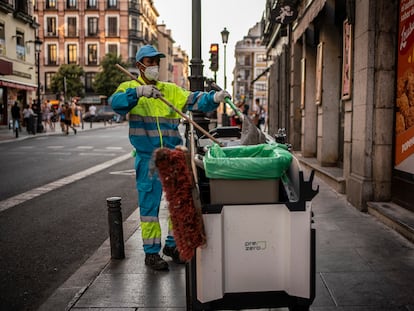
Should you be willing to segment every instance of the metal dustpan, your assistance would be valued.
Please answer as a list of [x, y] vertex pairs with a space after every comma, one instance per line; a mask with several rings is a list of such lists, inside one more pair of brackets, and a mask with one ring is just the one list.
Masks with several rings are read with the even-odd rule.
[[257, 126], [253, 124], [251, 119], [247, 116], [242, 113], [232, 102], [229, 98], [226, 98], [225, 101], [234, 111], [238, 116], [242, 122], [241, 138], [240, 141], [241, 145], [255, 145], [263, 143], [266, 143], [266, 136]]

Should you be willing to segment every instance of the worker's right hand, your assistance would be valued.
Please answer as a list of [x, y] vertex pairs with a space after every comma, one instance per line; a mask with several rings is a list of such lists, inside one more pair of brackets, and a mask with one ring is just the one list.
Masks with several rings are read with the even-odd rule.
[[225, 98], [227, 98], [231, 99], [231, 95], [226, 91], [224, 90], [220, 90], [222, 91], [217, 91], [214, 95], [214, 102], [218, 104], [218, 103], [223, 102], [225, 102]]
[[162, 97], [162, 93], [153, 85], [142, 85], [144, 86], [140, 86], [136, 87], [136, 91], [138, 98], [142, 96], [149, 98], [158, 98]]

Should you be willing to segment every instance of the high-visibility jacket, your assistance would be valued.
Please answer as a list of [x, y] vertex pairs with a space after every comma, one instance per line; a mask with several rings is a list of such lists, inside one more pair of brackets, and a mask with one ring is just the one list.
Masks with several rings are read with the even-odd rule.
[[[181, 116], [159, 99], [142, 97], [138, 98], [136, 92], [136, 87], [140, 85], [137, 81], [132, 80], [120, 84], [114, 94], [110, 97], [109, 101], [116, 112], [122, 115], [129, 113], [129, 140], [136, 150], [135, 166], [136, 174], [136, 184], [138, 192], [140, 213], [141, 231], [145, 253], [159, 253], [161, 246], [161, 228], [158, 217], [162, 191], [162, 187], [156, 171], [150, 170], [152, 153], [157, 148], [161, 147], [174, 148], [182, 142], [178, 129]], [[156, 86], [161, 92], [166, 100], [183, 112], [187, 110], [211, 111], [216, 109], [218, 105], [214, 101], [214, 91], [208, 93], [202, 92], [189, 92], [172, 83], [162, 82], [157, 82]], [[175, 246], [171, 226], [169, 226], [169, 232], [164, 245], [171, 247]], [[140, 76], [139, 81], [145, 84]]]
[[[156, 148], [163, 147], [173, 148], [181, 143], [181, 138], [178, 131], [178, 127], [181, 116], [159, 99], [149, 98], [143, 97], [137, 98], [136, 89], [139, 83], [133, 80], [121, 83], [109, 100], [113, 109], [119, 114], [124, 115], [129, 112], [130, 113], [129, 122], [130, 127], [129, 132], [130, 141], [138, 152], [152, 153]], [[215, 110], [218, 106], [214, 101], [214, 90], [208, 93], [196, 91], [192, 92], [183, 89], [172, 83], [164, 82], [157, 82], [156, 86], [161, 92], [164, 98], [181, 111], [196, 110], [206, 112]], [[145, 84], [140, 76], [140, 81]]]

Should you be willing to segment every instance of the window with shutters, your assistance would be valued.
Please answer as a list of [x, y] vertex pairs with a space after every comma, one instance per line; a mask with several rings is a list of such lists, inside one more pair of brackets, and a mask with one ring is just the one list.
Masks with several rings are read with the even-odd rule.
[[91, 65], [97, 65], [98, 61], [97, 52], [98, 47], [97, 44], [88, 44], [87, 51], [88, 49], [88, 64]]
[[98, 18], [96, 17], [88, 17], [87, 21], [88, 27], [87, 31], [88, 36], [97, 36], [98, 34]]
[[46, 22], [46, 35], [49, 36], [57, 36], [57, 18], [55, 17], [47, 17]]
[[46, 9], [57, 9], [57, 0], [46, 0]]
[[75, 44], [68, 44], [67, 47], [67, 63], [70, 64], [76, 64], [77, 62], [77, 45]]
[[55, 44], [48, 44], [47, 47], [47, 64], [50, 65], [57, 65], [57, 45]]
[[77, 18], [75, 17], [68, 17], [67, 20], [67, 26], [68, 24], [67, 32], [67, 36], [70, 37], [76, 37], [77, 35]]
[[108, 17], [107, 22], [108, 25], [107, 30], [107, 36], [110, 37], [114, 37], [118, 36], [118, 18], [116, 17]]

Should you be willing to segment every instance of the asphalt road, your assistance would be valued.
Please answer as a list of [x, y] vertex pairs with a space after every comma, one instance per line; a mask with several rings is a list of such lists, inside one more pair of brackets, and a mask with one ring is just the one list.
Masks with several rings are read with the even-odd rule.
[[[133, 168], [133, 158], [129, 158], [124, 161], [48, 192], [2, 211], [0, 217], [0, 310], [36, 310], [45, 299], [83, 264], [108, 237], [108, 228], [106, 198], [113, 196], [122, 196], [122, 210], [124, 221], [137, 207], [137, 198]], [[0, 202], [11, 197], [60, 179], [89, 169], [131, 152], [126, 127], [111, 128], [80, 133], [76, 136], [54, 136], [34, 138], [0, 145]]]

